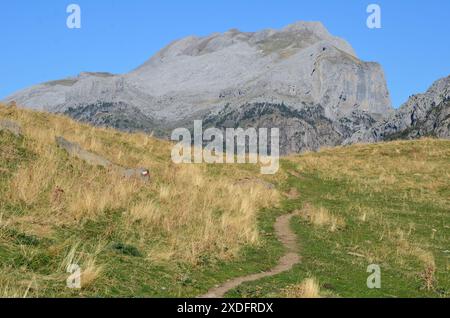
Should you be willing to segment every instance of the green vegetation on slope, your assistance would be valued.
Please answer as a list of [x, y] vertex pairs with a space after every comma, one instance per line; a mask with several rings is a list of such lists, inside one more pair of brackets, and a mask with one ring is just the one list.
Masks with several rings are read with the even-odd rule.
[[[80, 124], [63, 117], [0, 106], [0, 117], [20, 123], [24, 131], [24, 137], [16, 137], [4, 131], [0, 131], [0, 297], [87, 296], [114, 297], [144, 297], [197, 296], [230, 278], [267, 270], [276, 264], [284, 249], [274, 235], [273, 225], [278, 215], [298, 212], [291, 225], [297, 234], [302, 262], [288, 272], [243, 285], [230, 292], [227, 296], [262, 297], [301, 297], [318, 294], [323, 297], [448, 297], [450, 292], [449, 262], [450, 192], [450, 142], [430, 139], [337, 148], [285, 158], [279, 175], [265, 180], [275, 184], [285, 197], [280, 201], [276, 191], [265, 189], [260, 180], [259, 169], [250, 165], [198, 165], [176, 166], [170, 162], [170, 144], [141, 134], [127, 134]], [[90, 166], [69, 156], [53, 142], [58, 134], [118, 164], [129, 167], [148, 167], [152, 172], [152, 182], [148, 184], [126, 180], [103, 168]], [[66, 288], [67, 264], [78, 263], [82, 269], [82, 290]], [[381, 265], [382, 289], [367, 289], [367, 266], [371, 264]]]
[[[284, 169], [290, 173], [285, 189], [296, 189], [298, 197], [283, 202], [285, 212], [298, 211], [298, 216], [291, 224], [298, 235], [302, 262], [290, 272], [241, 286], [228, 295], [249, 297], [284, 296], [289, 288], [313, 276], [319, 283], [322, 296], [356, 297], [450, 297], [450, 291], [450, 141], [428, 139], [419, 141], [397, 142], [332, 149], [290, 158], [284, 161]], [[366, 273], [367, 266], [375, 263], [381, 267], [381, 289], [368, 289], [366, 282], [370, 273]]]

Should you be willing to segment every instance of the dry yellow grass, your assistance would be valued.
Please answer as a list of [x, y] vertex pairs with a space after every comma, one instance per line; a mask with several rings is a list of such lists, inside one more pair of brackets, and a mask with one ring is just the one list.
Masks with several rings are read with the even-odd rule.
[[345, 221], [341, 218], [330, 213], [326, 208], [322, 207], [316, 207], [306, 203], [302, 211], [298, 211], [298, 214], [312, 224], [316, 226], [323, 227], [328, 227], [329, 231], [333, 232], [341, 228], [345, 227]]
[[17, 284], [12, 282], [8, 282], [12, 285], [6, 284], [7, 285], [0, 283], [0, 298], [27, 298], [30, 289], [32, 284], [32, 282], [30, 282], [28, 287], [17, 287]]
[[[63, 255], [68, 255], [56, 274], [37, 276], [39, 287], [65, 282], [68, 260], [80, 262], [84, 288], [94, 293], [98, 287], [110, 278], [104, 271], [108, 266], [92, 247], [98, 241], [107, 241], [109, 257], [126, 257], [146, 266], [189, 263], [189, 268], [209, 266], [211, 261], [233, 259], [245, 245], [258, 245], [260, 240], [256, 222], [260, 208], [277, 204], [280, 195], [274, 190], [268, 189], [255, 173], [259, 168], [236, 165], [174, 165], [170, 158], [171, 143], [142, 134], [126, 134], [111, 129], [95, 128], [75, 122], [65, 117], [17, 109], [7, 109], [0, 106], [0, 117], [19, 122], [23, 128], [25, 145], [34, 155], [12, 172], [4, 165], [0, 174], [7, 190], [1, 189], [0, 209], [0, 242], [16, 247], [15, 255], [31, 263], [42, 258], [48, 268], [58, 267]], [[439, 218], [450, 206], [448, 191], [450, 148], [441, 141], [426, 139], [419, 141], [343, 147], [287, 158], [299, 185], [312, 176], [327, 184], [323, 188], [313, 189], [317, 196], [311, 195], [306, 187], [293, 187], [285, 195], [300, 209], [299, 214], [311, 223], [312, 234], [331, 238], [342, 255], [352, 255], [352, 262], [405, 265], [405, 276], [421, 277], [425, 290], [437, 289], [443, 280], [441, 251], [447, 238], [445, 220], [427, 227], [421, 218], [410, 218], [411, 215], [421, 215], [421, 209], [440, 212], [434, 214]], [[131, 181], [103, 168], [89, 166], [84, 162], [67, 156], [54, 142], [57, 135], [81, 145], [86, 150], [96, 153], [121, 166], [150, 168], [151, 183]], [[7, 264], [2, 270], [0, 294], [22, 296], [34, 288], [34, 272], [17, 269], [9, 273]], [[319, 297], [320, 293], [318, 283], [311, 279], [301, 284], [289, 287], [286, 292], [292, 297]], [[41, 257], [32, 251], [45, 249], [45, 244], [34, 249], [30, 246], [17, 247], [17, 234], [32, 240], [28, 235], [51, 239], [54, 243]], [[0, 155], [5, 158], [18, 157], [12, 144], [0, 150]], [[140, 256], [130, 256], [115, 248], [115, 243], [135, 249]], [[278, 175], [265, 180], [273, 183], [284, 177], [282, 169]], [[350, 240], [340, 240], [350, 231], [355, 231]], [[80, 235], [85, 234], [86, 245], [80, 244]], [[395, 195], [394, 205], [383, 206]], [[418, 261], [421, 266], [415, 271], [409, 271]], [[374, 235], [357, 232], [361, 227]], [[15, 280], [19, 276], [24, 278], [19, 285]], [[302, 207], [308, 201], [313, 203]]]
[[432, 138], [420, 140], [420, 147], [407, 141], [397, 141], [372, 145], [355, 145], [351, 147], [338, 147], [331, 149], [325, 149], [317, 153], [307, 153], [301, 156], [289, 157], [290, 161], [297, 163], [299, 173], [317, 171], [331, 179], [344, 180], [353, 186], [352, 191], [359, 194], [368, 192], [379, 193], [389, 190], [394, 191], [398, 189], [410, 189], [406, 198], [418, 202], [426, 202], [432, 197], [438, 205], [445, 206], [450, 206], [450, 199], [435, 195], [448, 187], [448, 181], [450, 177], [447, 159], [450, 155], [450, 148], [436, 146], [443, 142]]
[[[17, 121], [23, 128], [27, 146], [37, 157], [21, 166], [9, 182], [8, 201], [27, 206], [27, 218], [15, 217], [10, 221], [16, 223], [38, 223], [49, 232], [55, 225], [78, 226], [89, 220], [99, 220], [111, 211], [121, 211], [120, 226], [120, 236], [126, 239], [131, 236], [135, 237], [140, 248], [153, 260], [176, 259], [196, 263], [201, 255], [207, 254], [223, 259], [233, 258], [244, 245], [255, 245], [259, 242], [256, 221], [258, 210], [263, 207], [275, 204], [278, 200], [278, 193], [259, 184], [240, 185], [235, 182], [251, 173], [235, 165], [222, 166], [218, 177], [212, 175], [208, 165], [174, 165], [170, 160], [171, 143], [155, 139], [145, 134], [128, 134], [105, 128], [96, 128], [75, 122], [65, 117], [19, 109], [8, 109], [0, 106], [0, 116]], [[70, 141], [78, 143], [85, 149], [103, 156], [116, 164], [128, 167], [147, 167], [151, 172], [151, 183], [147, 184], [137, 181], [131, 181], [105, 169], [90, 166], [80, 160], [69, 157], [55, 145], [55, 136], [63, 136]]]
[[403, 257], [413, 257], [419, 260], [422, 265], [423, 271], [419, 274], [423, 282], [424, 288], [429, 291], [432, 290], [435, 282], [436, 265], [434, 256], [432, 252], [428, 251], [411, 241], [410, 237], [414, 229], [414, 224], [410, 224], [408, 232], [403, 231], [402, 229], [398, 228], [394, 231], [388, 232], [387, 237], [390, 241], [394, 241], [396, 244], [396, 258], [398, 263], [404, 263]]
[[319, 284], [315, 278], [306, 278], [302, 283], [295, 285], [289, 286], [283, 290], [283, 296], [289, 298], [321, 298], [320, 293], [320, 288]]
[[102, 267], [97, 265], [94, 259], [90, 258], [84, 265], [84, 266], [81, 272], [81, 288], [89, 288], [98, 278], [101, 274], [103, 269], [102, 268]]

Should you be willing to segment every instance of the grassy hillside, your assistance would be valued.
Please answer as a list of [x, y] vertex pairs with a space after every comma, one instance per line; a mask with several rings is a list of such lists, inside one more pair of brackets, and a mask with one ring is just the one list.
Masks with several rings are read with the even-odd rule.
[[[266, 270], [272, 267], [283, 253], [283, 248], [274, 236], [273, 223], [277, 216], [295, 211], [298, 215], [291, 223], [298, 236], [302, 261], [292, 271], [241, 286], [230, 292], [229, 296], [305, 296], [305, 286], [313, 286], [320, 296], [450, 296], [449, 266], [450, 188], [450, 142], [431, 139], [332, 149], [285, 158], [279, 175], [267, 178], [259, 175], [259, 167], [251, 165], [173, 165], [170, 159], [171, 144], [142, 134], [129, 134], [82, 125], [64, 117], [0, 106], [0, 119], [12, 120], [22, 125], [22, 138], [0, 130], [0, 296], [52, 297], [109, 296], [155, 297], [174, 296], [197, 296], [229, 278]], [[121, 175], [68, 156], [55, 142], [55, 136], [61, 136], [124, 167], [148, 167], [152, 174], [150, 183], [125, 179]], [[67, 264], [79, 264], [82, 269], [82, 290], [66, 288]], [[379, 264], [382, 271], [382, 289], [370, 291], [366, 286], [368, 264]], [[276, 185], [276, 191], [266, 188], [262, 179]]]
[[[259, 270], [268, 264], [251, 263], [252, 249], [260, 248], [263, 243], [257, 224], [258, 209], [277, 203], [278, 197], [277, 190], [267, 190], [262, 183], [239, 181], [254, 176], [259, 168], [252, 166], [240, 166], [172, 165], [170, 158], [170, 144], [141, 134], [126, 134], [106, 129], [98, 129], [76, 123], [66, 118], [48, 114], [0, 107], [0, 118], [13, 120], [23, 127], [23, 137], [17, 138], [6, 132], [0, 132], [0, 288], [1, 295], [54, 296], [141, 296], [192, 295], [206, 290], [216, 275], [208, 272], [236, 259], [225, 272], [217, 270], [218, 279], [242, 272]], [[55, 136], [61, 136], [120, 165], [127, 167], [145, 167], [151, 170], [151, 183], [132, 181], [104, 168], [90, 166], [82, 161], [69, 156], [55, 144]], [[83, 269], [82, 280], [84, 284], [82, 291], [66, 289], [66, 266], [71, 263], [79, 264]]]
[[[293, 271], [278, 276], [242, 286], [230, 294], [234, 296], [295, 296], [302, 292], [302, 284], [296, 283], [314, 277], [322, 296], [355, 297], [450, 297], [450, 141], [426, 139], [417, 141], [406, 141], [336, 148], [284, 159], [284, 168], [290, 175], [283, 188], [299, 195], [283, 202], [282, 209], [297, 212], [298, 216], [292, 224], [298, 236], [302, 261]], [[368, 289], [366, 282], [370, 273], [366, 273], [367, 266], [375, 263], [381, 267], [381, 289]]]

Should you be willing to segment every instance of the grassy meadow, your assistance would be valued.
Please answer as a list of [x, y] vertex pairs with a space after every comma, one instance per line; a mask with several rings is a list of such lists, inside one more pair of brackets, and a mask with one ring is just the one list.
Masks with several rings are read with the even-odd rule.
[[[283, 158], [280, 172], [274, 176], [262, 176], [255, 165], [175, 165], [170, 160], [171, 143], [142, 134], [128, 134], [105, 128], [96, 128], [75, 122], [65, 117], [38, 112], [0, 106], [0, 118], [14, 121], [22, 125], [23, 137], [0, 131], [0, 297], [174, 297], [197, 296], [227, 279], [270, 269], [283, 254], [283, 248], [274, 235], [273, 224], [278, 215], [297, 212], [291, 224], [297, 235], [302, 262], [291, 271], [243, 285], [230, 292], [228, 296], [261, 297], [449, 297], [450, 291], [450, 141], [428, 139], [336, 148]], [[93, 167], [78, 159], [70, 157], [55, 144], [55, 136], [61, 136], [123, 167], [145, 167], [151, 171], [151, 183], [125, 179], [117, 173], [101, 167]], [[367, 289], [367, 266], [371, 264], [381, 265], [382, 289]], [[80, 264], [82, 289], [66, 288], [67, 265]], [[273, 183], [276, 189], [268, 189], [262, 181]]]
[[[241, 286], [229, 295], [249, 297], [302, 297], [305, 281], [311, 293], [326, 297], [450, 297], [450, 141], [425, 139], [418, 141], [401, 141], [371, 145], [361, 145], [342, 147], [286, 158], [283, 163], [283, 169], [290, 175], [281, 188], [297, 195], [283, 201], [281, 209], [298, 212], [292, 224], [298, 237], [302, 262], [291, 271], [265, 280]], [[381, 272], [381, 289], [367, 289], [367, 267], [372, 264], [380, 265]]]

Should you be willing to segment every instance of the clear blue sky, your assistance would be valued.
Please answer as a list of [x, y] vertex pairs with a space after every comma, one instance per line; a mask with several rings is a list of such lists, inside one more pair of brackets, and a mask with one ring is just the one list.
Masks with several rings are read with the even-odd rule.
[[[0, 99], [19, 89], [41, 82], [75, 75], [83, 71], [106, 71], [116, 73], [126, 72], [138, 66], [171, 41], [189, 35], [203, 35], [235, 28], [245, 31], [252, 31], [268, 28], [279, 28], [298, 20], [322, 21], [332, 34], [348, 39], [360, 58], [381, 63], [385, 71], [394, 106], [399, 106], [412, 94], [424, 91], [437, 79], [450, 74], [450, 0], [409, 1], [405, 0], [317, 0], [313, 1], [293, 0], [74, 0], [35, 0], [1, 1], [0, 8]], [[66, 28], [66, 7], [71, 3], [80, 4], [82, 11], [82, 27], [79, 31]], [[382, 9], [382, 29], [372, 30], [366, 27], [366, 6], [371, 3], [378, 3]]]

